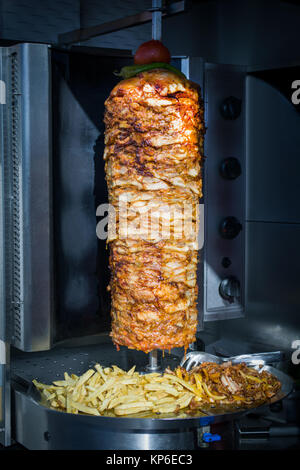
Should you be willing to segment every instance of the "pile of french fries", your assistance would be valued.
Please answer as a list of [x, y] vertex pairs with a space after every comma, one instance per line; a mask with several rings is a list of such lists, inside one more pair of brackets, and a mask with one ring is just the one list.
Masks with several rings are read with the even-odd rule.
[[188, 407], [193, 397], [197, 402], [202, 400], [200, 391], [196, 386], [182, 379], [179, 372], [175, 374], [166, 372], [162, 375], [158, 373], [151, 373], [143, 375], [135, 371], [135, 365], [127, 372], [116, 366], [103, 368], [97, 363], [94, 369], [90, 369], [80, 376], [73, 374], [64, 373], [64, 380], [54, 381], [52, 385], [46, 385], [35, 380], [32, 381], [44, 398], [52, 408], [74, 414], [82, 413], [99, 416], [128, 416], [143, 412], [158, 414], [178, 413]]

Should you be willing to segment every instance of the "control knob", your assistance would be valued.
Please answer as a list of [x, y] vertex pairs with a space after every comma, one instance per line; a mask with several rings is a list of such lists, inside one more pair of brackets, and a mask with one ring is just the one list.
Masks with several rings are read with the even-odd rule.
[[233, 120], [238, 118], [241, 112], [241, 104], [242, 104], [241, 100], [233, 96], [230, 96], [225, 99], [222, 102], [220, 106], [220, 112], [223, 118], [227, 120]]
[[233, 276], [229, 276], [229, 277], [222, 280], [219, 287], [219, 292], [221, 297], [225, 300], [231, 303], [235, 302], [234, 301], [240, 297], [240, 283], [238, 279], [237, 278]]
[[242, 226], [238, 219], [237, 218], [232, 216], [228, 216], [221, 221], [219, 228], [220, 234], [222, 238], [227, 239], [232, 239], [236, 237], [240, 232], [242, 230]]
[[241, 167], [240, 163], [238, 159], [234, 157], [229, 157], [222, 160], [222, 161], [219, 168], [220, 169], [220, 173], [223, 178], [229, 180], [233, 180], [240, 176], [241, 174]]

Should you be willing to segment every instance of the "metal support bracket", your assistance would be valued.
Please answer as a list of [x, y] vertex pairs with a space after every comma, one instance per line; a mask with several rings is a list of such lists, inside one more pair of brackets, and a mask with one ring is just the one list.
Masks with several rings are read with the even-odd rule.
[[[153, 39], [158, 39], [155, 35], [161, 36], [161, 25], [159, 28], [159, 21], [161, 24], [161, 17], [164, 17], [174, 15], [186, 11], [186, 0], [183, 0], [172, 3], [167, 3], [166, 7], [161, 7], [157, 5], [153, 6], [150, 10], [146, 10], [142, 12], [98, 25], [86, 28], [82, 28], [58, 35], [58, 43], [62, 45], [71, 45], [75, 43], [82, 42], [90, 39], [99, 36], [117, 31], [131, 27], [153, 21], [153, 27], [152, 29]], [[160, 1], [152, 3], [163, 3]]]

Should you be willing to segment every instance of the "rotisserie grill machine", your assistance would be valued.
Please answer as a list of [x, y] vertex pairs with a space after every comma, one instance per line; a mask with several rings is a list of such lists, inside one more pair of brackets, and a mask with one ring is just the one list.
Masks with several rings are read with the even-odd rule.
[[[110, 299], [106, 289], [109, 280], [107, 243], [96, 237], [97, 207], [107, 202], [107, 189], [104, 174], [104, 128], [103, 124], [104, 102], [118, 79], [113, 73], [133, 60], [129, 51], [23, 43], [1, 48], [0, 65], [1, 78], [6, 84], [6, 106], [1, 106], [1, 133], [0, 202], [1, 230], [0, 240], [1, 272], [0, 281], [1, 297], [0, 405], [1, 440], [6, 446], [15, 441], [30, 449], [191, 449], [201, 447], [201, 435], [212, 424], [237, 418], [244, 410], [227, 413], [207, 413], [191, 418], [124, 418], [67, 414], [50, 408], [40, 403], [40, 394], [31, 383], [34, 378], [47, 384], [63, 376], [64, 372], [80, 374], [96, 363], [106, 366], [115, 364], [126, 370], [136, 364], [138, 370], [145, 373], [172, 368], [179, 364], [184, 354], [182, 349], [163, 354], [156, 350], [146, 354], [123, 347], [117, 352], [108, 335], [110, 328]], [[238, 318], [244, 316], [244, 256], [245, 240], [242, 228], [245, 215], [244, 147], [245, 93], [246, 67], [211, 64], [199, 57], [172, 57], [171, 64], [200, 86], [204, 103], [206, 126], [205, 155], [209, 155], [204, 165], [204, 247], [200, 251], [197, 279], [199, 287], [198, 312], [198, 334], [203, 328], [204, 322]], [[280, 379], [283, 388], [271, 401], [282, 400], [292, 389], [292, 380], [271, 365], [277, 360], [265, 361], [262, 356], [263, 367]], [[161, 38], [161, 16], [169, 13], [161, 10], [161, 2], [153, 2], [153, 38]], [[75, 33], [60, 37], [62, 44], [80, 40]], [[233, 266], [224, 270], [219, 261], [224, 256], [230, 257]], [[184, 1], [172, 6], [174, 14], [184, 7]], [[230, 196], [226, 197], [227, 184], [231, 184]], [[150, 21], [149, 12], [140, 21]], [[104, 26], [96, 34], [108, 32]], [[222, 204], [218, 203], [219, 194], [223, 194]], [[188, 351], [198, 349], [195, 342]]]

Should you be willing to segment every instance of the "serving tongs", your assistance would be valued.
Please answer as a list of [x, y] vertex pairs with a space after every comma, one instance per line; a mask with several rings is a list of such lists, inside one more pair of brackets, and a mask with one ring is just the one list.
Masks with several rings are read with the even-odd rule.
[[211, 354], [205, 352], [197, 351], [193, 351], [186, 354], [180, 362], [180, 366], [184, 368], [188, 371], [204, 362], [214, 362], [220, 364], [227, 362], [231, 362], [233, 364], [244, 363], [248, 366], [253, 366], [251, 367], [259, 366], [270, 365], [284, 360], [285, 356], [282, 351], [267, 352], [261, 353], [246, 354], [228, 357], [222, 357]]

